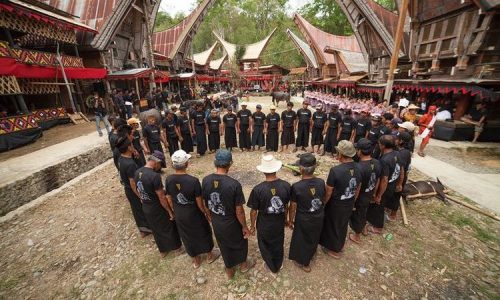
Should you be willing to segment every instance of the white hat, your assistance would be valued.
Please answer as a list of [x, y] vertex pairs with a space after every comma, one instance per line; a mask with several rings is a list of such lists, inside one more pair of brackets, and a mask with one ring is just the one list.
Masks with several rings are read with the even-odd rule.
[[243, 102], [239, 105], [244, 106], [248, 106], [248, 103], [247, 102]]
[[275, 173], [280, 170], [282, 166], [282, 162], [278, 160], [272, 155], [263, 155], [261, 159], [261, 164], [256, 167], [258, 171], [269, 174], [271, 173]]
[[270, 105], [269, 109], [272, 110], [276, 110], [276, 106], [274, 105]]
[[406, 121], [408, 122], [404, 122], [400, 124], [398, 124], [399, 127], [404, 128], [411, 132], [413, 132], [415, 130], [415, 126], [412, 122]]
[[183, 150], [178, 150], [174, 152], [171, 157], [172, 164], [177, 165], [181, 165], [186, 163], [191, 157], [191, 155], [187, 153]]

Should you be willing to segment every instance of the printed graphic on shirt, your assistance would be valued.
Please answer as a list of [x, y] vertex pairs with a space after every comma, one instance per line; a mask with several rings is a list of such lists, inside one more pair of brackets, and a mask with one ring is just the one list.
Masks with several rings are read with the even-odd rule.
[[152, 201], [147, 193], [145, 192], [144, 187], [142, 181], [138, 181], [136, 185], [137, 186], [137, 190], [139, 194], [141, 199], [143, 202]]
[[270, 205], [267, 209], [267, 213], [272, 214], [280, 214], [284, 212], [284, 206], [282, 201], [280, 197], [278, 196], [273, 196], [270, 201], [271, 207]]
[[344, 200], [353, 198], [355, 194], [357, 182], [356, 183], [356, 178], [351, 178], [349, 182], [349, 184], [346, 188], [344, 194], [342, 195], [341, 196], [340, 200]]
[[[213, 192], [210, 194], [210, 198], [208, 201], [209, 210], [213, 212], [215, 214], [224, 216], [225, 215], [225, 211], [220, 198], [220, 194], [217, 192]], [[216, 182], [219, 183], [216, 180], [214, 183]]]
[[311, 200], [311, 208], [309, 210], [310, 212], [314, 212], [320, 209], [321, 209], [322, 205], [322, 201], [320, 199], [316, 198], [315, 198]]
[[177, 200], [178, 204], [185, 205], [187, 205], [189, 202], [185, 196], [181, 193], [178, 193], [176, 199], [177, 197]]
[[371, 191], [375, 188], [377, 180], [376, 175], [376, 173], [372, 172], [370, 178], [369, 183], [365, 191], [367, 193]]
[[400, 165], [398, 164], [396, 164], [394, 171], [389, 181], [389, 183], [391, 183], [395, 181], [395, 180], [399, 178], [400, 172]]

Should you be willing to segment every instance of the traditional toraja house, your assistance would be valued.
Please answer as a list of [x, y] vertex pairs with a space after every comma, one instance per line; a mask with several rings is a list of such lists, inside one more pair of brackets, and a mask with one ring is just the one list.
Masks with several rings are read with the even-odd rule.
[[0, 34], [0, 102], [2, 113], [0, 121], [0, 151], [11, 149], [33, 141], [40, 136], [42, 128], [47, 128], [61, 122], [68, 122], [67, 112], [72, 113], [80, 109], [81, 99], [75, 95], [82, 82], [91, 79], [103, 79], [106, 75], [106, 70], [102, 68], [91, 68], [79, 57], [77, 33], [97, 33], [92, 27], [77, 21], [63, 12], [36, 1], [27, 1], [12, 0], [0, 2], [0, 26], [2, 30]]
[[209, 65], [212, 58], [215, 52], [218, 42], [215, 42], [210, 48], [202, 52], [193, 54], [192, 59], [195, 65], [195, 68], [197, 72], [206, 73], [208, 73], [209, 69]]
[[[323, 31], [315, 27], [308, 22], [299, 14], [295, 14], [293, 19], [297, 27], [305, 38], [313, 53], [317, 63], [320, 78], [313, 81], [313, 84], [326, 85], [334, 87], [350, 85], [354, 86], [355, 82], [350, 82], [356, 78], [350, 76], [357, 75], [363, 75], [367, 72], [367, 67], [357, 40], [355, 36], [340, 36], [331, 34]], [[350, 80], [343, 82], [340, 79], [350, 77]]]
[[309, 81], [315, 78], [319, 77], [319, 66], [313, 51], [310, 46], [289, 29], [287, 29], [287, 34], [289, 39], [290, 39], [297, 49], [302, 55], [306, 63], [306, 68], [299, 73], [295, 73], [299, 70], [291, 70], [292, 75], [300, 74], [300, 81]]
[[214, 4], [215, 0], [204, 0], [196, 9], [178, 24], [170, 28], [153, 34], [153, 43], [155, 51], [165, 56], [168, 62], [169, 70], [173, 73], [180, 73], [185, 72], [187, 68], [191, 69], [192, 67], [188, 61], [188, 58], [192, 55], [191, 48], [193, 39], [210, 7]]

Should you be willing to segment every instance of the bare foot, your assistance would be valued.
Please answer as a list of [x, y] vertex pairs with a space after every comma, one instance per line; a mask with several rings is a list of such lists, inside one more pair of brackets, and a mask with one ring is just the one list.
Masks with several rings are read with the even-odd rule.
[[228, 279], [232, 279], [234, 277], [235, 273], [235, 269], [233, 268], [225, 268], [226, 274], [228, 278]]
[[349, 233], [349, 239], [353, 242], [357, 244], [360, 244], [361, 242], [361, 238], [360, 240], [359, 234], [351, 233]]
[[249, 270], [255, 266], [256, 262], [254, 260], [248, 259], [244, 263], [240, 264], [240, 271], [241, 273], [245, 273], [249, 271]]

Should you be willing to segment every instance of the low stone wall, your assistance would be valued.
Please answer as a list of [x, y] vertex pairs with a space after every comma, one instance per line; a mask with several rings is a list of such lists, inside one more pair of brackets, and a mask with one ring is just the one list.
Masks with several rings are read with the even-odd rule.
[[32, 174], [28, 177], [0, 187], [0, 217], [15, 209], [43, 195], [48, 192], [61, 186], [67, 182], [103, 163], [112, 157], [110, 149], [108, 145], [105, 145], [91, 149], [80, 155], [68, 159], [58, 164], [46, 168], [38, 172]]

